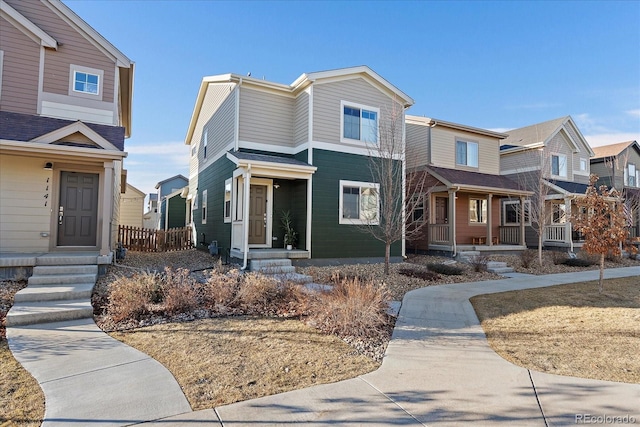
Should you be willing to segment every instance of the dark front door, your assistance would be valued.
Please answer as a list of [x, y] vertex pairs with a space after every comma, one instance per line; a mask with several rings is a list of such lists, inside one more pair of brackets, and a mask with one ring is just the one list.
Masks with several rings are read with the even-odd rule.
[[436, 224], [448, 224], [448, 198], [442, 197], [435, 197], [435, 220]]
[[99, 176], [98, 174], [67, 172], [61, 172], [60, 197], [58, 212], [58, 246], [96, 246]]
[[250, 189], [249, 214], [249, 244], [265, 244], [266, 242], [267, 201], [267, 185], [257, 185], [251, 184]]

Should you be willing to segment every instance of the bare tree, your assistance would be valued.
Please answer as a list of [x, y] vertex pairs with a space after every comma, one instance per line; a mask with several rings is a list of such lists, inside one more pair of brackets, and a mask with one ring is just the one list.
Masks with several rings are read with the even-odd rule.
[[591, 174], [590, 183], [587, 189], [585, 198], [582, 202], [582, 206], [575, 218], [575, 228], [586, 236], [583, 248], [588, 254], [598, 254], [600, 259], [599, 292], [603, 293], [604, 261], [607, 254], [619, 255], [622, 243], [626, 241], [628, 236], [627, 219], [625, 214], [623, 201], [620, 194], [615, 188], [610, 190], [605, 184], [596, 189], [597, 175]]
[[424, 172], [407, 174], [405, 160], [409, 154], [404, 139], [404, 109], [394, 100], [392, 106], [389, 111], [383, 111], [378, 124], [378, 141], [368, 141], [369, 159], [369, 167], [373, 181], [379, 184], [379, 188], [374, 190], [375, 196], [368, 199], [372, 203], [377, 203], [375, 207], [371, 206], [371, 211], [377, 209], [376, 214], [366, 218], [366, 222], [361, 229], [385, 244], [385, 275], [389, 275], [389, 267], [392, 244], [403, 239], [410, 239], [421, 232], [427, 221], [412, 221], [415, 212], [422, 210], [423, 215], [426, 215], [426, 197], [430, 190], [426, 185], [426, 176]]

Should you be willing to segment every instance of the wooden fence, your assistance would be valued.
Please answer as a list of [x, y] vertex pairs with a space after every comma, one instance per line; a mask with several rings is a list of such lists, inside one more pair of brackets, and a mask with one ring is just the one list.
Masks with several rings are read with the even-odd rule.
[[159, 230], [119, 225], [118, 240], [125, 248], [132, 251], [151, 252], [162, 252], [184, 250], [193, 248], [193, 244], [191, 227], [174, 228], [166, 230]]

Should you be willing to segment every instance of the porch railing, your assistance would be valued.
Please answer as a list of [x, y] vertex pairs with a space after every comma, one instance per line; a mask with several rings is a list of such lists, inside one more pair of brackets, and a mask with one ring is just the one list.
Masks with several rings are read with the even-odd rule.
[[503, 244], [520, 245], [520, 226], [499, 226], [499, 235], [500, 243]]
[[571, 223], [564, 223], [566, 224], [561, 224], [545, 225], [544, 230], [544, 237], [545, 241], [562, 242], [569, 242], [568, 236], [571, 236]]
[[149, 252], [160, 252], [184, 250], [192, 248], [193, 246], [191, 227], [174, 228], [166, 230], [159, 230], [119, 225], [118, 234], [118, 241], [126, 248], [132, 251]]
[[429, 239], [431, 243], [450, 243], [450, 226], [447, 224], [429, 224]]

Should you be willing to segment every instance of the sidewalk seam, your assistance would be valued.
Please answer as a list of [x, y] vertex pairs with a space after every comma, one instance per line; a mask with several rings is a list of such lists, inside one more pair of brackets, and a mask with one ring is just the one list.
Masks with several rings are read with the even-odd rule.
[[529, 376], [533, 391], [544, 422], [546, 427], [549, 427], [544, 411], [541, 404], [535, 384], [532, 377], [531, 372], [528, 368], [527, 370], [528, 376]]
[[124, 366], [135, 363], [137, 363], [149, 360], [156, 360], [147, 355], [145, 358], [140, 359], [118, 364], [106, 367], [98, 368], [80, 373], [78, 373], [48, 380], [39, 384], [45, 384], [52, 383], [58, 381], [93, 373], [107, 370]]
[[364, 382], [383, 396], [391, 402], [409, 416], [416, 421], [416, 422], [425, 427], [429, 427], [427, 425], [423, 423], [405, 409], [402, 406], [392, 399], [387, 395], [361, 376], [357, 377]]

